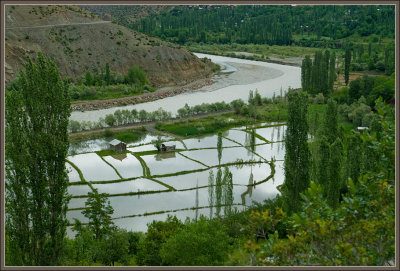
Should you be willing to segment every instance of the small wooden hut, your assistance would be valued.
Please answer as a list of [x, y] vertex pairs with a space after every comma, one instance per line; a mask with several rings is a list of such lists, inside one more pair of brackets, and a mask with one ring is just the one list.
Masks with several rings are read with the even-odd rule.
[[109, 144], [110, 151], [111, 150], [113, 150], [117, 152], [121, 152], [126, 150], [127, 144], [119, 140], [116, 139], [112, 140]]
[[176, 145], [168, 146], [164, 145], [166, 144], [161, 144], [161, 150], [162, 152], [166, 152], [169, 151], [174, 150], [176, 149]]

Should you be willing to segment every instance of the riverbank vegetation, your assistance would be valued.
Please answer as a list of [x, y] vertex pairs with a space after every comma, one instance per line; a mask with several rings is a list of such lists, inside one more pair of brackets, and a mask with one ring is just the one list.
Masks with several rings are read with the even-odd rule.
[[149, 92], [154, 92], [156, 88], [150, 86], [148, 78], [140, 66], [133, 66], [129, 68], [126, 74], [121, 74], [110, 71], [108, 62], [104, 68], [99, 69], [95, 68], [92, 73], [89, 71], [79, 78], [70, 86], [70, 90], [72, 101], [72, 103], [76, 103], [84, 101], [112, 99], [136, 95], [138, 95]]

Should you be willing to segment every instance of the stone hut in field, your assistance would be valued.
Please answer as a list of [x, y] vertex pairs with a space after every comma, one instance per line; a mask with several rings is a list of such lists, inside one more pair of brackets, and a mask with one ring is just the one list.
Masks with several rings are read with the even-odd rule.
[[126, 150], [127, 144], [123, 142], [116, 139], [112, 140], [109, 144], [109, 149], [112, 150], [116, 151], [117, 152], [121, 152]]

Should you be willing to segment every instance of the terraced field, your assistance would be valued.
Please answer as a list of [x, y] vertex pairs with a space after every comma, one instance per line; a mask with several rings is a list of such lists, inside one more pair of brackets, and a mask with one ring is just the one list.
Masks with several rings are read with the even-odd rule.
[[[217, 184], [209, 185], [209, 175], [211, 171], [216, 176], [218, 169], [227, 167], [232, 174], [233, 183], [232, 192], [233, 198], [231, 208], [240, 210], [252, 204], [252, 201], [261, 202], [278, 194], [277, 186], [283, 183], [284, 135], [286, 126], [282, 124], [271, 123], [253, 127], [239, 127], [229, 130], [222, 134], [222, 155], [219, 161], [217, 147], [218, 135], [179, 140], [174, 138], [163, 138], [167, 143], [176, 145], [176, 151], [159, 154], [151, 142], [157, 137], [149, 135], [137, 143], [128, 145], [127, 152], [116, 155], [103, 155], [99, 151], [107, 145], [104, 140], [92, 140], [75, 149], [67, 159], [66, 165], [69, 171], [70, 185], [68, 191], [72, 195], [67, 216], [71, 223], [76, 219], [86, 224], [87, 220], [80, 211], [84, 210], [87, 193], [97, 188], [99, 193], [107, 193], [111, 204], [114, 209], [113, 220], [117, 226], [136, 231], [145, 231], [149, 222], [166, 218], [169, 213], [183, 220], [187, 217], [194, 218], [200, 215], [211, 216], [222, 214], [225, 206], [216, 196]], [[255, 129], [255, 145], [251, 147], [251, 129]], [[72, 234], [70, 226], [68, 234]]]

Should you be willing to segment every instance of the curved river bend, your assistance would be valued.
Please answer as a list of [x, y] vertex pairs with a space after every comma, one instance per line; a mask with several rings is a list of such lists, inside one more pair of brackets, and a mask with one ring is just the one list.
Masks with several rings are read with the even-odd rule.
[[204, 103], [212, 103], [224, 101], [228, 103], [236, 99], [241, 99], [247, 102], [249, 90], [258, 90], [262, 97], [271, 97], [280, 94], [280, 90], [285, 91], [290, 87], [295, 88], [301, 87], [301, 69], [297, 67], [249, 60], [220, 56], [196, 53], [199, 58], [207, 57], [224, 68], [221, 74], [214, 77], [214, 83], [192, 92], [188, 92], [158, 100], [144, 103], [83, 112], [77, 111], [72, 112], [70, 119], [80, 121], [97, 121], [108, 114], [112, 114], [116, 109], [126, 109], [131, 110], [135, 108], [139, 111], [143, 109], [149, 112], [154, 111], [161, 107], [175, 115], [178, 109], [182, 107], [187, 103], [190, 107]]

